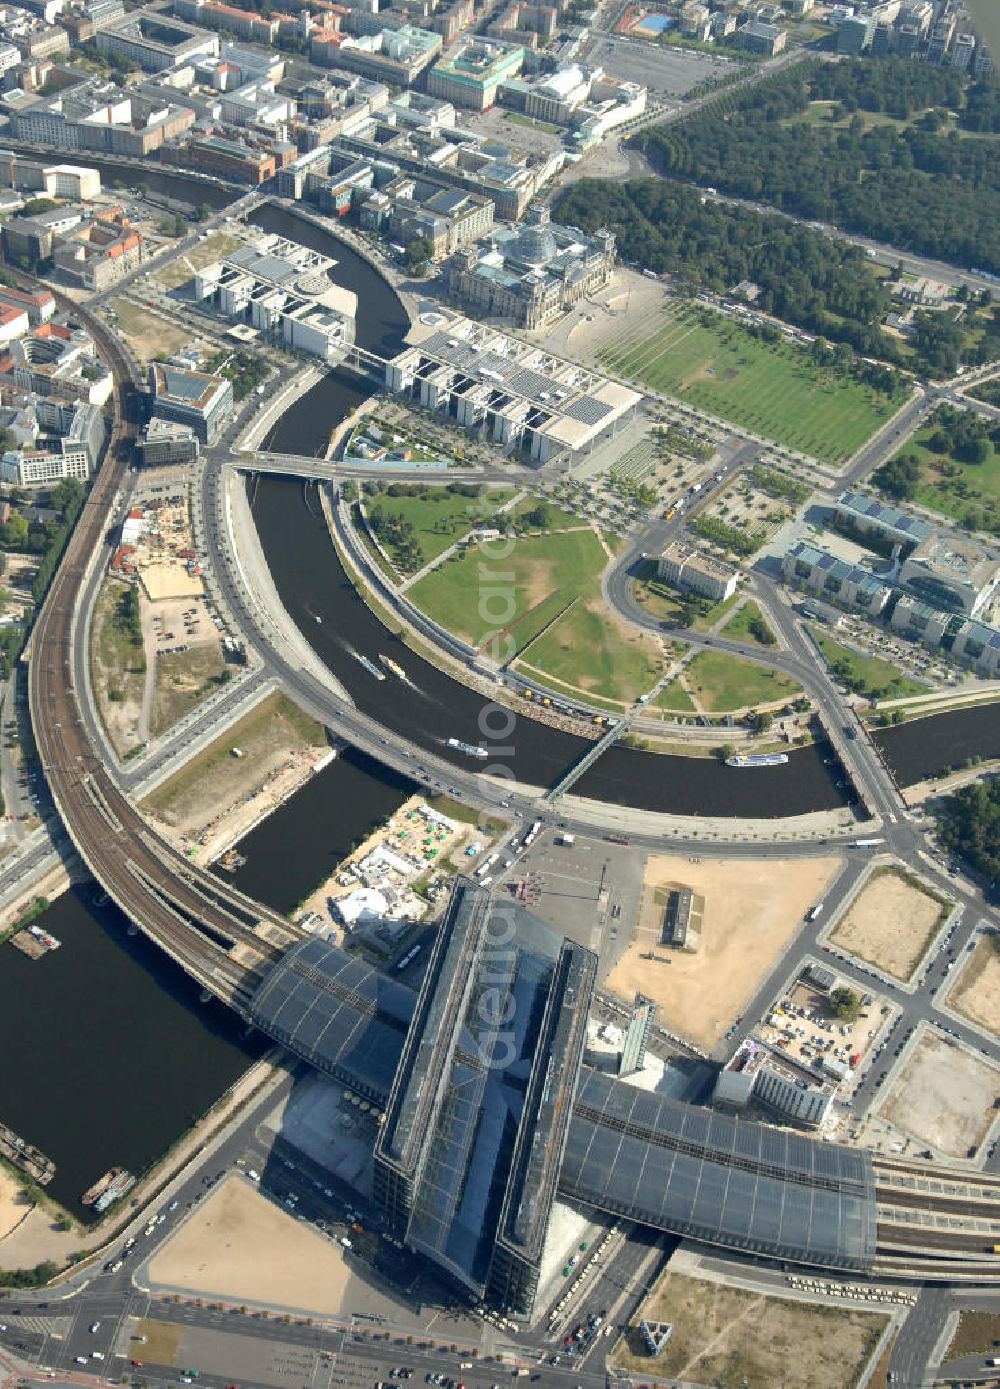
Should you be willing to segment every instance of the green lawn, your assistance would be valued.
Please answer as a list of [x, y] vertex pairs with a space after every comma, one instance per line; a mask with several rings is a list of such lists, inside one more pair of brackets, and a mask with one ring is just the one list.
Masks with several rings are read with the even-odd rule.
[[914, 500], [936, 513], [956, 519], [971, 529], [1000, 530], [1000, 457], [994, 449], [990, 458], [983, 464], [966, 463], [949, 455], [935, 455], [926, 445], [936, 430], [933, 425], [918, 432], [899, 452], [904, 455], [915, 454], [920, 462], [920, 478]]
[[771, 627], [766, 621], [757, 603], [749, 599], [720, 631], [722, 635], [766, 648], [776, 644], [761, 639], [759, 635], [750, 629], [761, 624], [770, 633]]
[[927, 687], [908, 677], [896, 666], [880, 658], [863, 655], [814, 630], [819, 646], [834, 673], [850, 688], [876, 698], [900, 698], [927, 693]]
[[689, 695], [676, 677], [666, 685], [652, 702], [652, 707], [668, 711], [680, 713], [695, 713], [695, 706]]
[[484, 489], [482, 496], [476, 498], [456, 494], [444, 486], [426, 486], [422, 496], [390, 496], [385, 493], [365, 500], [369, 511], [377, 505], [386, 515], [409, 521], [414, 528], [415, 538], [419, 544], [421, 558], [415, 569], [423, 567], [454, 543], [476, 523], [490, 516], [514, 495], [511, 488]]
[[553, 621], [576, 597], [595, 598], [599, 595], [599, 577], [608, 561], [604, 550], [591, 530], [585, 529], [562, 534], [519, 538], [508, 558], [493, 561], [476, 546], [447, 560], [407, 591], [411, 601], [450, 632], [476, 645], [495, 631], [508, 631], [513, 639], [510, 652], [523, 650], [548, 623]]
[[601, 361], [620, 375], [634, 379], [762, 435], [834, 464], [846, 460], [884, 423], [893, 410], [892, 402], [854, 380], [819, 371], [802, 350], [787, 344], [768, 344], [751, 337], [744, 329], [721, 318], [706, 328], [695, 310], [688, 308], [665, 320], [662, 328], [651, 336], [638, 337], [627, 332], [618, 344], [600, 354]]
[[524, 659], [536, 670], [586, 695], [593, 694], [630, 704], [653, 687], [665, 668], [659, 644], [654, 637], [625, 627], [612, 619], [601, 604], [577, 601], [523, 652]]
[[725, 713], [791, 698], [801, 693], [801, 686], [790, 677], [754, 664], [724, 652], [702, 651], [687, 668], [687, 680], [706, 712]]

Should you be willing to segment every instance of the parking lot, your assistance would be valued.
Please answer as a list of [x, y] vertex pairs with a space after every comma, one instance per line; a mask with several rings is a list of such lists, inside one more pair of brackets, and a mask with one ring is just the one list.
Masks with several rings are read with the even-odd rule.
[[609, 76], [639, 83], [648, 87], [651, 93], [681, 97], [700, 82], [720, 75], [731, 68], [732, 60], [695, 51], [635, 39], [599, 35], [594, 38], [586, 50], [587, 65], [601, 66]]
[[[885, 1022], [890, 1006], [878, 995], [863, 993], [861, 1014], [853, 1022], [839, 1019], [831, 1006], [829, 993], [818, 990], [804, 978], [800, 978], [774, 1008], [769, 1018], [760, 1028], [761, 1038], [769, 1044], [779, 1048], [792, 1060], [815, 1067], [827, 1060], [849, 1066], [853, 1072], [861, 1067]], [[848, 982], [837, 977], [833, 989]]]

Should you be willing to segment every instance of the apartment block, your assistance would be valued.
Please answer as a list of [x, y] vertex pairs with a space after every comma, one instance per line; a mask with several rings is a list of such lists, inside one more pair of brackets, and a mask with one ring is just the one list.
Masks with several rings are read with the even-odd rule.
[[216, 56], [219, 52], [219, 39], [217, 33], [209, 33], [178, 19], [168, 18], [155, 11], [133, 11], [99, 30], [94, 39], [100, 52], [122, 57], [136, 64], [145, 71], [156, 72], [180, 67], [203, 55]]

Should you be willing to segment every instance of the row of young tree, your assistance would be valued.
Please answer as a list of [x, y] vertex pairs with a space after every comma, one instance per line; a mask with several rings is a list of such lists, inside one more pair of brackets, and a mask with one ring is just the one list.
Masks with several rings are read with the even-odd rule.
[[[967, 89], [958, 74], [900, 60], [854, 61], [837, 65], [802, 63], [743, 92], [724, 94], [684, 122], [650, 129], [637, 138], [661, 173], [707, 185], [811, 219], [829, 222], [905, 249], [1000, 274], [1000, 148], [995, 141], [965, 137], [956, 129], [940, 130], [946, 108], [988, 127], [993, 120], [992, 86]], [[832, 126], [797, 119], [817, 100], [837, 100], [845, 110], [847, 125]], [[891, 123], [868, 124], [860, 112], [911, 114], [927, 105], [931, 113], [902, 129]]]

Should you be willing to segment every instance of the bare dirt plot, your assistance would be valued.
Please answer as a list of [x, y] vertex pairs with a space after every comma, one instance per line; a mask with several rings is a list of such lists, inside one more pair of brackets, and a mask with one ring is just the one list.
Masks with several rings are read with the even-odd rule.
[[150, 721], [150, 735], [156, 736], [177, 722], [204, 698], [222, 685], [229, 676], [217, 641], [193, 646], [185, 652], [156, 655], [154, 692]]
[[[204, 834], [236, 804], [270, 783], [290, 761], [301, 755], [328, 746], [323, 727], [279, 693], [266, 698], [153, 793], [141, 804], [168, 827], [193, 835]], [[238, 748], [243, 756], [235, 756], [232, 748]]]
[[902, 981], [910, 979], [949, 909], [944, 899], [927, 891], [912, 877], [895, 868], [875, 870], [829, 936], [830, 943]]
[[123, 298], [112, 300], [112, 307], [118, 316], [117, 325], [141, 365], [145, 365], [153, 359], [171, 355], [193, 341], [190, 329], [172, 323], [143, 306], [135, 304]]
[[192, 279], [196, 270], [201, 269], [230, 254], [244, 244], [243, 238], [229, 233], [216, 232], [154, 274], [153, 279], [168, 289], [175, 289]]
[[0, 1241], [22, 1221], [32, 1206], [30, 1198], [18, 1180], [9, 1172], [0, 1167]]
[[1000, 1030], [1000, 937], [989, 935], [979, 941], [960, 973], [947, 998], [949, 1008], [997, 1035]]
[[943, 1358], [946, 1361], [969, 1355], [991, 1353], [1000, 1340], [1000, 1314], [975, 1311], [962, 1311], [954, 1336]]
[[878, 1112], [898, 1129], [943, 1154], [954, 1157], [965, 1157], [982, 1142], [995, 1117], [994, 1105], [1000, 1096], [1000, 1070], [933, 1032], [925, 1031], [918, 1039], [899, 1077], [887, 1095]]
[[697, 1383], [747, 1389], [812, 1389], [847, 1389], [856, 1384], [877, 1347], [887, 1319], [875, 1313], [828, 1307], [763, 1296], [743, 1289], [667, 1272], [641, 1311], [642, 1318], [670, 1322], [675, 1329], [661, 1354], [654, 1361], [647, 1353], [636, 1322], [613, 1358], [617, 1364], [639, 1372]]
[[34, 608], [32, 586], [38, 567], [38, 556], [12, 551], [6, 553], [6, 564], [0, 580], [0, 587], [4, 588], [10, 595], [5, 611], [6, 615], [19, 618]]
[[139, 732], [146, 676], [146, 657], [144, 649], [133, 645], [118, 617], [119, 609], [128, 587], [116, 580], [105, 579], [94, 607], [91, 626], [90, 659], [91, 682], [100, 715], [109, 739], [120, 758], [142, 741]]
[[184, 1329], [180, 1324], [160, 1322], [152, 1319], [143, 1319], [137, 1324], [136, 1335], [142, 1338], [142, 1355], [151, 1364], [169, 1366], [174, 1364]]
[[[685, 857], [653, 856], [647, 861], [642, 904], [633, 939], [606, 982], [612, 991], [630, 1000], [638, 990], [655, 1000], [663, 1024], [709, 1050], [739, 1013], [800, 928], [807, 910], [820, 897], [844, 861], [839, 857], [786, 860], [709, 860], [695, 863]], [[690, 955], [660, 945], [663, 909], [656, 901], [656, 890], [686, 885], [706, 901], [698, 952]], [[670, 960], [669, 964], [643, 957], [651, 953]]]
[[339, 1313], [350, 1274], [339, 1246], [284, 1212], [243, 1177], [229, 1176], [154, 1257], [149, 1266], [150, 1282], [161, 1287], [183, 1289], [194, 1294], [323, 1314]]

